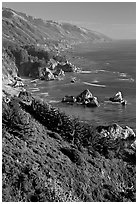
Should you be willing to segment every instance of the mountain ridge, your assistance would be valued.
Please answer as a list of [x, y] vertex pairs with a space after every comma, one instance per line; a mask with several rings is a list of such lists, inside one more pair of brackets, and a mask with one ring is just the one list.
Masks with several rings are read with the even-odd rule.
[[[16, 42], [15, 41], [21, 44], [28, 43], [46, 44], [48, 47], [48, 41], [52, 41], [54, 45], [58, 44], [58, 45], [62, 44], [66, 47], [70, 44], [74, 44], [83, 42], [88, 41], [107, 41], [111, 40], [111, 39], [102, 34], [95, 31], [92, 31], [88, 29], [79, 27], [75, 25], [68, 23], [60, 23], [55, 21], [49, 20], [47, 21], [39, 18], [35, 18], [33, 17], [20, 12], [15, 11], [12, 9], [7, 8], [3, 8], [2, 14], [3, 18], [3, 38], [11, 41]], [[6, 29], [9, 28], [8, 30]]]

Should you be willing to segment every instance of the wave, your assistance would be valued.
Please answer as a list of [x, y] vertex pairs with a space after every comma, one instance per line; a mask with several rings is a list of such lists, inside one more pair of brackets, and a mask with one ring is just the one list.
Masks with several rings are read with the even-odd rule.
[[32, 91], [30, 92], [36, 92], [41, 90], [38, 88], [28, 88]]
[[113, 102], [109, 100], [108, 101], [104, 101], [104, 103], [115, 104], [119, 104], [120, 105], [122, 103], [118, 102]]
[[45, 93], [40, 93], [40, 95], [47, 95], [48, 96], [49, 95], [48, 92], [43, 92]]
[[108, 62], [104, 63], [107, 65], [110, 65], [110, 63]]
[[32, 90], [32, 92], [38, 92], [40, 90]]
[[94, 80], [93, 83], [98, 83], [99, 81], [98, 80]]
[[50, 100], [49, 103], [58, 103], [62, 101]]
[[[123, 105], [119, 102], [113, 102], [109, 100], [103, 102], [106, 103], [116, 105]], [[133, 105], [129, 102], [127, 102], [127, 105]], [[123, 107], [125, 107], [124, 105]]]
[[87, 82], [83, 82], [84, 84], [93, 86], [100, 87], [104, 87], [105, 89], [106, 85], [95, 84]]
[[122, 78], [117, 79], [121, 81], [126, 81], [133, 82], [136, 81], [132, 78], [126, 78], [124, 79]]
[[111, 71], [100, 69], [96, 70], [88, 71], [90, 70], [81, 71], [78, 73], [83, 74], [93, 73], [104, 72], [109, 72]]
[[86, 71], [82, 71], [79, 73], [86, 74], [84, 73], [88, 74], [86, 73], [92, 73], [92, 71], [84, 70]]
[[101, 69], [102, 70], [97, 70], [97, 72], [109, 72], [109, 71]]

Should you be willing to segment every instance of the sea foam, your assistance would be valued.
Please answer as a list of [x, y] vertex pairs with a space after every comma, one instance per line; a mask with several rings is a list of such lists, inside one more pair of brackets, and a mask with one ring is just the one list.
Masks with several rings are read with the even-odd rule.
[[86, 73], [92, 73], [92, 71], [91, 71], [85, 70], [87, 71], [82, 71], [79, 73], [86, 74], [84, 73], [88, 74]]
[[47, 95], [48, 96], [49, 95], [48, 92], [43, 92], [45, 93], [39, 93], [42, 95]]
[[106, 87], [106, 85], [95, 84], [87, 82], [83, 82], [84, 84], [93, 86], [100, 87]]

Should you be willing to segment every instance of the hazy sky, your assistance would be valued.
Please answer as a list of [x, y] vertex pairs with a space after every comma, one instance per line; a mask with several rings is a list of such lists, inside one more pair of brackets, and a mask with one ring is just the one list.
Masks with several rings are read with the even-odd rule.
[[6, 2], [1, 4], [3, 5], [1, 6], [11, 8], [17, 11], [20, 11], [38, 18], [40, 18], [48, 20], [65, 21], [97, 31], [98, 31], [110, 37], [120, 39], [136, 39], [136, 2]]

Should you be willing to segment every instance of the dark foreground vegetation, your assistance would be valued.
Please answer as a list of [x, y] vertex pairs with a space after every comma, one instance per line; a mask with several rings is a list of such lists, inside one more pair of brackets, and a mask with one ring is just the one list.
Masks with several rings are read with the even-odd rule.
[[[17, 98], [4, 95], [2, 110], [3, 115], [2, 119], [3, 125], [2, 129], [3, 133], [2, 147], [3, 149], [2, 164], [3, 180], [3, 202], [30, 202], [50, 202], [54, 201], [69, 202], [77, 201], [88, 202], [132, 202], [136, 201], [135, 176], [135, 159], [136, 153], [135, 149], [132, 145], [132, 141], [121, 137], [113, 138], [109, 136], [107, 137], [98, 131], [101, 127], [95, 127], [90, 124], [84, 122], [80, 122], [79, 119], [73, 118], [58, 110], [41, 100], [34, 98], [27, 92], [21, 92]], [[8, 96], [10, 100], [4, 100]]]

